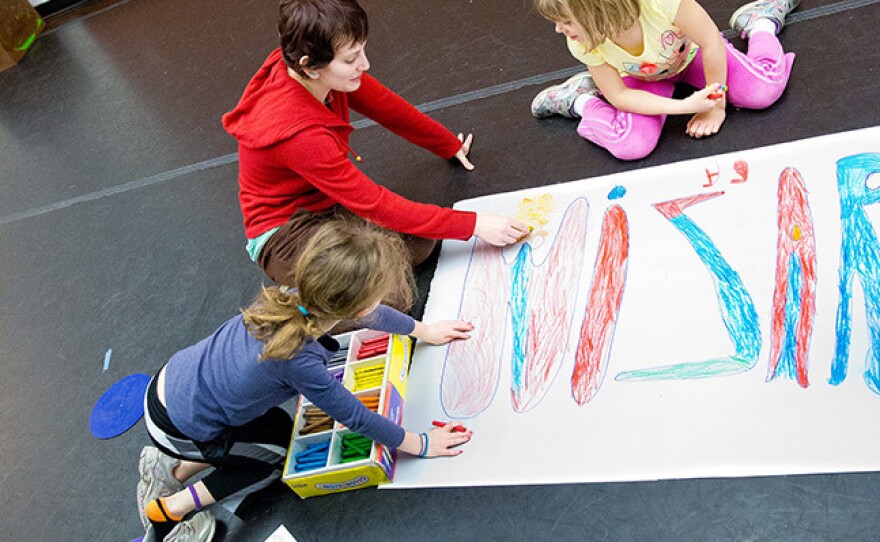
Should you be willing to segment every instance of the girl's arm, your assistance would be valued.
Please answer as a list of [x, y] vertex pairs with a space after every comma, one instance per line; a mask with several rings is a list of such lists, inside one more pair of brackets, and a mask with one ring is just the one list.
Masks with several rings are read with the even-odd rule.
[[457, 320], [445, 320], [427, 324], [416, 320], [413, 331], [409, 334], [418, 339], [433, 345], [442, 345], [457, 339], [464, 340], [471, 338], [469, 332], [472, 331], [474, 326], [469, 322]]
[[[718, 28], [705, 10], [694, 0], [681, 0], [674, 22], [684, 34], [701, 48], [703, 66], [706, 82], [710, 84], [724, 85], [727, 81], [727, 62], [726, 49]], [[717, 133], [726, 116], [725, 108], [726, 104], [726, 94], [719, 90], [720, 98], [714, 99], [714, 107], [706, 111], [698, 111], [688, 124], [687, 133], [697, 138]]]
[[692, 41], [701, 48], [706, 83], [716, 83], [723, 85], [727, 83], [727, 67], [725, 46], [719, 30], [706, 11], [694, 0], [681, 0], [677, 14], [674, 21], [675, 25]]
[[598, 66], [588, 66], [589, 72], [597, 86], [607, 100], [618, 110], [637, 114], [650, 115], [691, 114], [710, 110], [716, 106], [716, 100], [708, 98], [709, 94], [716, 92], [720, 85], [710, 85], [706, 88], [698, 91], [687, 98], [681, 100], [659, 96], [646, 91], [630, 88], [625, 85], [617, 69], [606, 63]]
[[445, 344], [453, 340], [465, 340], [470, 338], [469, 332], [473, 330], [473, 323], [457, 320], [445, 320], [428, 324], [418, 321], [407, 315], [389, 306], [380, 304], [373, 312], [355, 321], [356, 325], [400, 335], [410, 335], [418, 339], [433, 345]]

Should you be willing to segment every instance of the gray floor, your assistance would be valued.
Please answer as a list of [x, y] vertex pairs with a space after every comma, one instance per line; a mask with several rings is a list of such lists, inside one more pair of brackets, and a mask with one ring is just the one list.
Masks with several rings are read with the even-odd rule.
[[[20, 65], [0, 75], [0, 462], [0, 540], [129, 540], [142, 533], [133, 502], [138, 452], [148, 441], [141, 422], [121, 437], [101, 442], [90, 435], [87, 424], [92, 405], [106, 388], [130, 372], [153, 373], [173, 352], [203, 337], [250, 299], [264, 278], [246, 258], [236, 191], [235, 142], [221, 129], [219, 117], [235, 104], [247, 81], [276, 43], [275, 1], [131, 0], [44, 34]], [[788, 93], [767, 112], [731, 111], [720, 135], [700, 142], [684, 136], [685, 118], [671, 118], [656, 153], [638, 163], [622, 163], [575, 136], [572, 120], [535, 121], [527, 106], [546, 75], [575, 67], [560, 37], [522, 0], [363, 0], [372, 20], [368, 49], [374, 75], [415, 104], [434, 104], [433, 116], [454, 130], [475, 132], [474, 173], [465, 173], [371, 125], [357, 130], [352, 141], [372, 178], [413, 199], [446, 205], [465, 198], [649, 166], [880, 124], [880, 52], [876, 35], [880, 4], [806, 0], [781, 39], [798, 56]], [[377, 492], [370, 490], [301, 501], [280, 483], [249, 500], [238, 518], [225, 515], [216, 540], [263, 540], [282, 522], [302, 542], [333, 540], [816, 540], [874, 540], [880, 537], [879, 475], [860, 474], [632, 483]], [[704, 5], [722, 28], [738, 0], [708, 0]], [[102, 374], [104, 353], [112, 347], [111, 369]]]

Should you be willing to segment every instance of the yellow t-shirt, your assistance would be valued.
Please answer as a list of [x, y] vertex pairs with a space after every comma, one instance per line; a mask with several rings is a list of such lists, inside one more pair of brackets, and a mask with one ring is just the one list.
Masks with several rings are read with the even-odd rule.
[[661, 80], [679, 73], [689, 64], [696, 54], [698, 46], [686, 37], [673, 23], [681, 0], [641, 0], [639, 20], [643, 30], [644, 49], [641, 55], [634, 56], [608, 39], [592, 51], [587, 51], [586, 46], [576, 41], [567, 39], [569, 49], [573, 56], [588, 66], [597, 66], [606, 63], [616, 68], [622, 76], [630, 76], [647, 81]]

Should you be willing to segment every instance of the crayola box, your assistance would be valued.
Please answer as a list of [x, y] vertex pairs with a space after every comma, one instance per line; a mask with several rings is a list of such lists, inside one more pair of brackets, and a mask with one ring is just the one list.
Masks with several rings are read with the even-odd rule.
[[[358, 435], [327, 416], [317, 407], [300, 397], [297, 407], [294, 428], [282, 477], [285, 483], [302, 498], [341, 492], [388, 483], [393, 479], [396, 451]], [[328, 368], [351, 392], [369, 408], [399, 424], [402, 417], [412, 340], [407, 336], [392, 335], [372, 330], [362, 330], [336, 337], [342, 347], [348, 346], [346, 353], [331, 361]]]

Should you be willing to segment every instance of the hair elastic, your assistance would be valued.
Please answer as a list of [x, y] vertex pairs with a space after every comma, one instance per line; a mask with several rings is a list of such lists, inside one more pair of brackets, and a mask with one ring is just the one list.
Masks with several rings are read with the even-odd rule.
[[195, 506], [196, 510], [200, 510], [202, 507], [202, 505], [198, 496], [197, 490], [195, 489], [194, 485], [189, 485], [188, 488], [192, 496]]
[[420, 436], [423, 441], [423, 447], [418, 455], [419, 458], [425, 457], [428, 451], [429, 445], [429, 441], [427, 433], [422, 432], [424, 433], [420, 433]]
[[301, 305], [297, 305], [298, 310], [304, 315], [302, 316], [309, 316], [309, 312]]

